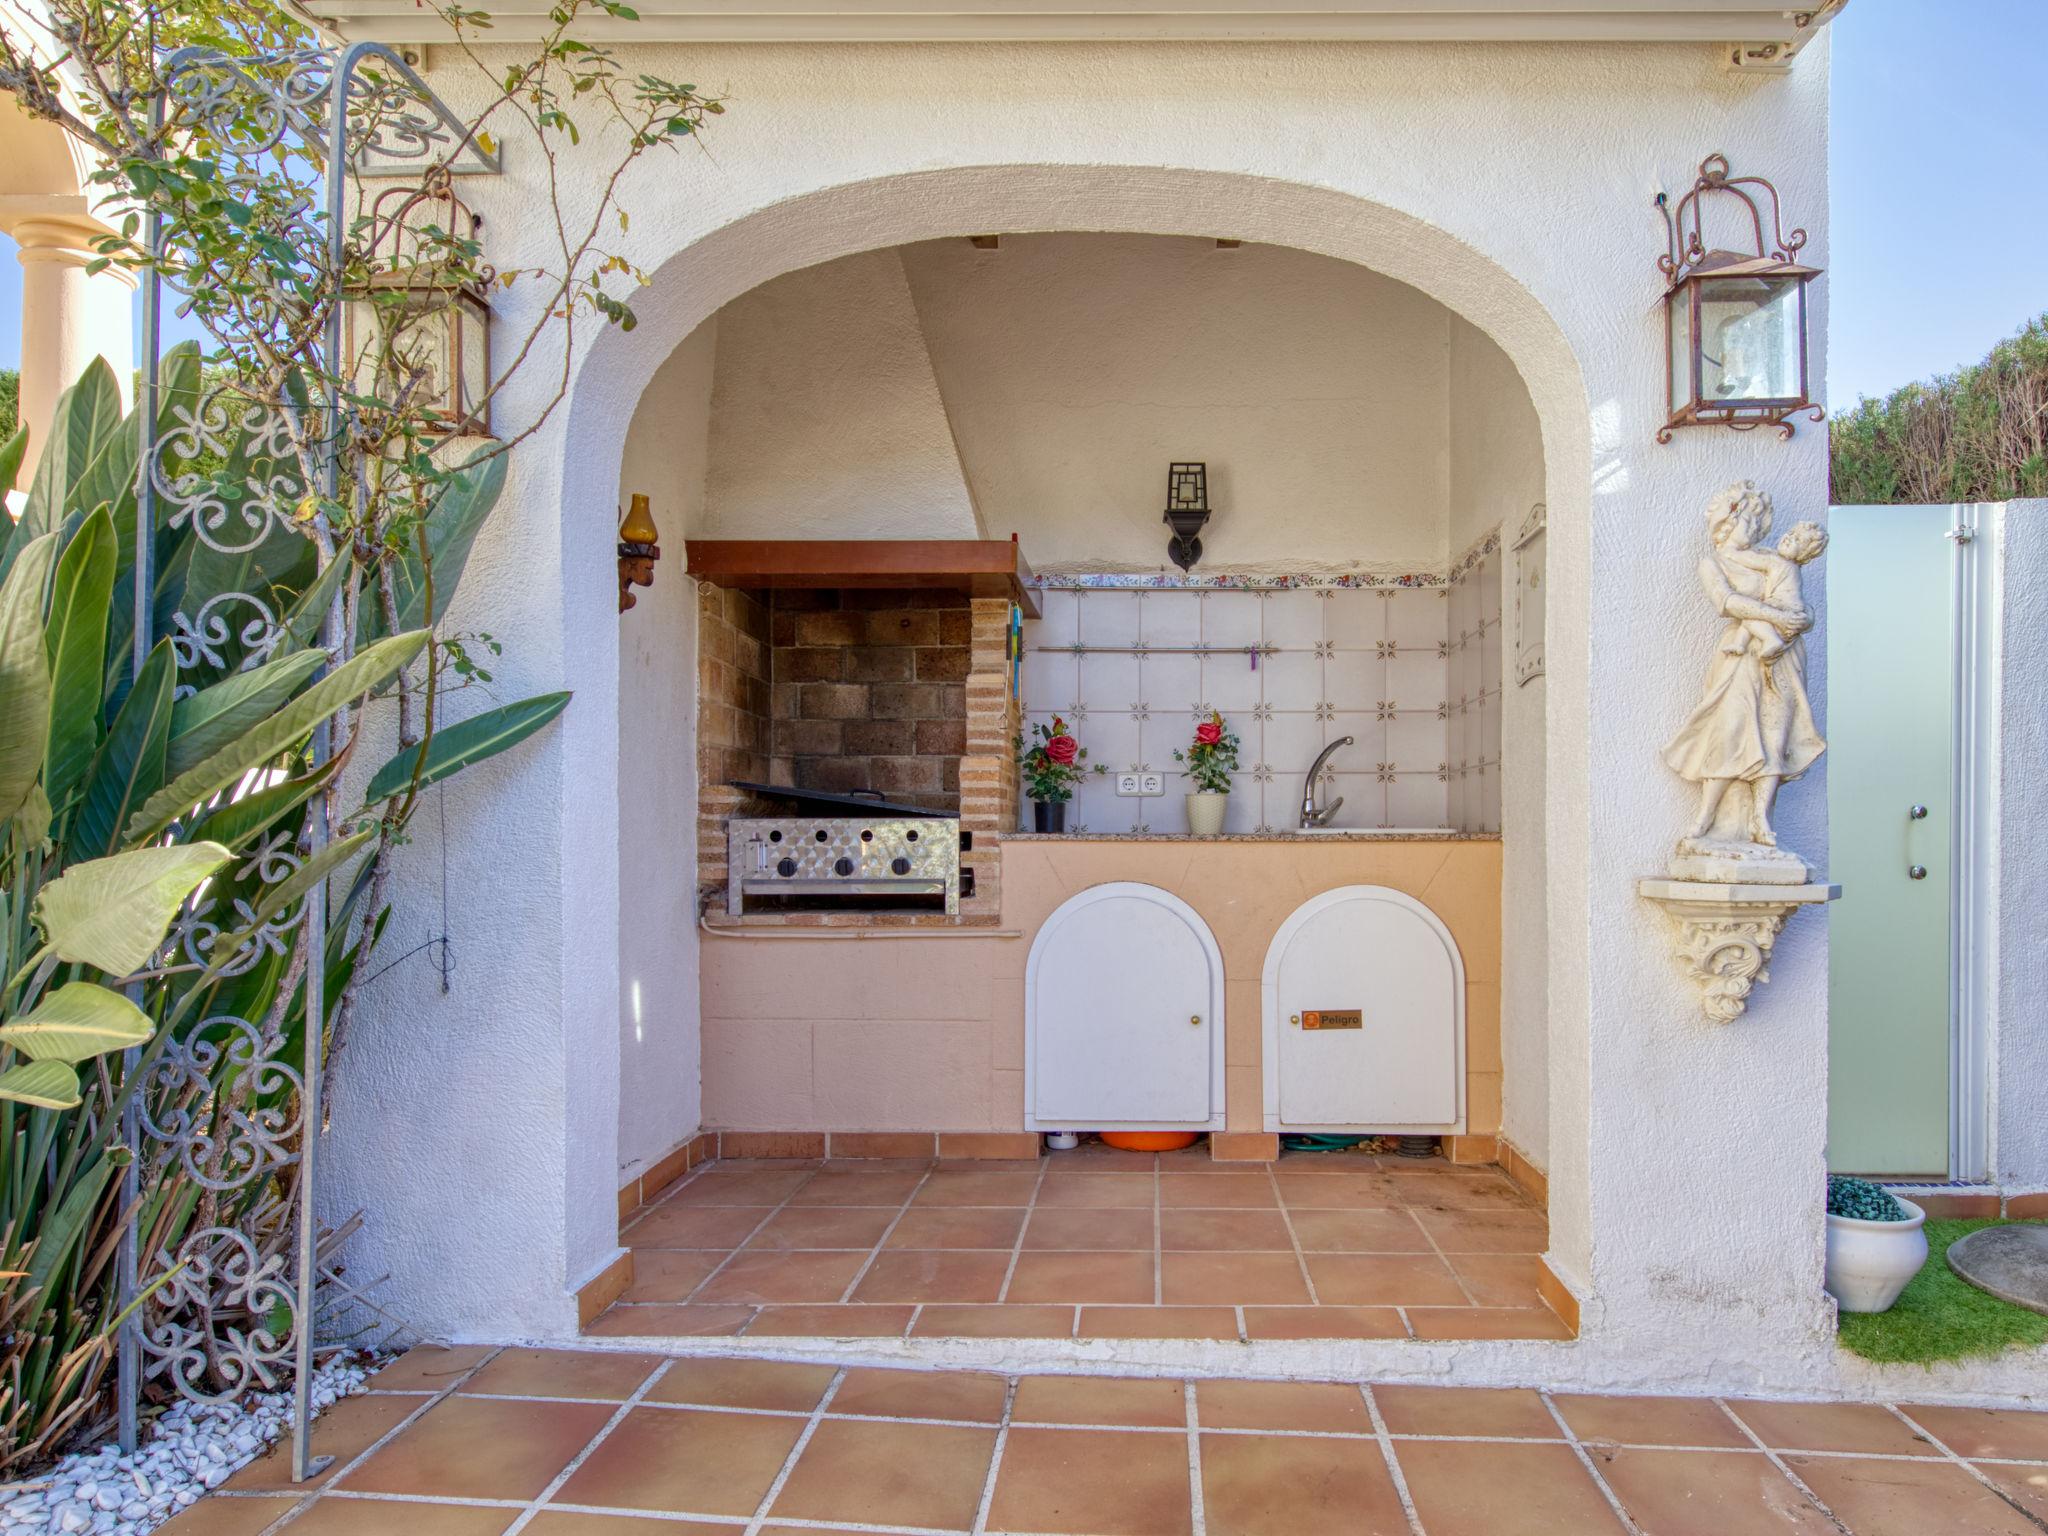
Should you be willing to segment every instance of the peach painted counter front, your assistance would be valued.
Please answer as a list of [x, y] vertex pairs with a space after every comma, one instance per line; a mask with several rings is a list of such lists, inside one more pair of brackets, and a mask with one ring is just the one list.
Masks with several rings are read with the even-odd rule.
[[1126, 838], [1018, 838], [1002, 843], [1001, 927], [943, 931], [886, 928], [705, 930], [702, 949], [703, 1123], [709, 1129], [770, 1132], [863, 1131], [1019, 1132], [1024, 1124], [1025, 966], [1038, 927], [1070, 895], [1109, 881], [1140, 881], [1173, 892], [1201, 914], [1220, 946], [1226, 974], [1226, 1108], [1230, 1130], [1257, 1132], [1262, 1124], [1260, 981], [1267, 948], [1280, 925], [1306, 898], [1354, 883], [1386, 886], [1422, 901], [1448, 926], [1462, 954], [1466, 977], [1467, 1130], [1479, 1137], [1499, 1130], [1502, 1068], [1499, 1044], [1501, 847], [1497, 839], [1464, 836], [1293, 840]]

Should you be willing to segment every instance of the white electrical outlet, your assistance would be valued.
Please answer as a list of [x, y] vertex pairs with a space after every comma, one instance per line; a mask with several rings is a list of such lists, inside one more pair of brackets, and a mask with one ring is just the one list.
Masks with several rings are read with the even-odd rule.
[[1116, 795], [1123, 797], [1154, 796], [1163, 794], [1163, 775], [1155, 772], [1119, 773], [1116, 777]]

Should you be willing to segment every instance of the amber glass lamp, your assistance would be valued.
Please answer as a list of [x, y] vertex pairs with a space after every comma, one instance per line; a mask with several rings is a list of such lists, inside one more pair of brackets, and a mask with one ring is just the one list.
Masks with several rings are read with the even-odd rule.
[[641, 492], [630, 496], [628, 509], [619, 527], [618, 557], [619, 563], [619, 608], [622, 613], [635, 605], [636, 599], [631, 590], [633, 586], [651, 587], [654, 563], [659, 559], [658, 530], [652, 518], [649, 497]]

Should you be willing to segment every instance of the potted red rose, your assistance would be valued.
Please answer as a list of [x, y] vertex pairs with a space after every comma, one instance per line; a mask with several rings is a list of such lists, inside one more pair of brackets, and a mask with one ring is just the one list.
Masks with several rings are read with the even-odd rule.
[[1188, 775], [1197, 788], [1185, 797], [1189, 832], [1195, 835], [1217, 835], [1223, 828], [1232, 774], [1236, 769], [1239, 738], [1231, 732], [1220, 712], [1212, 711], [1210, 717], [1196, 725], [1192, 744], [1185, 752], [1176, 749], [1174, 759], [1186, 765]]
[[1034, 722], [1030, 743], [1020, 734], [1015, 741], [1027, 795], [1034, 803], [1034, 830], [1055, 833], [1065, 831], [1065, 810], [1076, 786], [1089, 772], [1102, 772], [1101, 768], [1087, 766], [1087, 749], [1079, 745], [1063, 718], [1055, 715], [1050, 723]]

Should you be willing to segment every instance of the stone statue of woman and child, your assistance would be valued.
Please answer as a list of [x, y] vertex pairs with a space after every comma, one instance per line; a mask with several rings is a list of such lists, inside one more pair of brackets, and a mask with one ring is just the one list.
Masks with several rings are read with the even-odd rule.
[[1700, 788], [1697, 814], [1687, 835], [1679, 840], [1669, 871], [1673, 879], [1734, 884], [1802, 885], [1811, 877], [1804, 859], [1780, 846], [1771, 820], [1780, 787], [1804, 774], [1827, 750], [1813, 717], [1806, 688], [1804, 635], [1814, 622], [1801, 592], [1801, 568], [1819, 557], [1828, 543], [1825, 529], [1810, 521], [1797, 523], [1773, 546], [1767, 545], [1773, 514], [1771, 499], [1745, 480], [1723, 489], [1708, 502], [1707, 521], [1713, 552], [1702, 560], [1698, 572], [1709, 599], [1723, 619], [1700, 702], [1663, 752], [1668, 767]]

